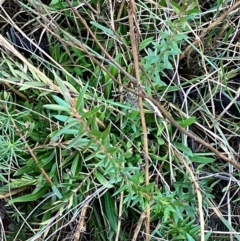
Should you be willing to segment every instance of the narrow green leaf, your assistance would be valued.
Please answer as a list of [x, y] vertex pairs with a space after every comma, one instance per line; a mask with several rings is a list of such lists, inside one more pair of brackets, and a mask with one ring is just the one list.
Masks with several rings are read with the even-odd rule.
[[69, 108], [71, 108], [71, 106], [65, 101], [59, 97], [55, 95], [52, 95], [52, 96], [56, 103], [60, 105], [61, 106]]
[[69, 116], [61, 115], [53, 115], [53, 117], [62, 122], [65, 122], [69, 123], [73, 122], [78, 123], [78, 121], [74, 118], [70, 118]]
[[196, 118], [194, 117], [190, 117], [178, 123], [181, 125], [181, 126], [185, 128], [185, 127], [189, 126], [194, 123], [196, 122]]
[[83, 112], [84, 106], [85, 100], [84, 102], [84, 97], [88, 87], [88, 83], [86, 83], [86, 84], [82, 90], [81, 90], [77, 99], [76, 106], [76, 108], [80, 114]]
[[100, 107], [96, 107], [93, 109], [88, 111], [83, 114], [82, 113], [82, 117], [83, 119], [93, 115], [99, 112]]
[[52, 74], [53, 72], [56, 82], [57, 82], [59, 87], [60, 87], [61, 91], [61, 93], [64, 97], [65, 101], [69, 102], [70, 100], [70, 96], [69, 92], [64, 83], [58, 75], [53, 71]]
[[[94, 152], [85, 158], [84, 159], [85, 163], [86, 162], [93, 159], [94, 158], [102, 151], [99, 149], [98, 150]], [[91, 142], [90, 140], [89, 142]]]
[[183, 152], [183, 153], [189, 157], [193, 157], [193, 153], [192, 153], [191, 149], [181, 143], [174, 143], [174, 144], [177, 148], [179, 150]]
[[212, 233], [212, 231], [209, 231], [205, 234], [204, 239], [206, 241], [208, 241]]
[[30, 88], [43, 87], [45, 86], [45, 84], [41, 82], [24, 82], [24, 83], [20, 88], [19, 90], [21, 91], [26, 90]]
[[159, 145], [164, 145], [165, 144], [165, 140], [159, 137], [157, 137], [158, 146]]
[[187, 234], [187, 240], [190, 241], [195, 241], [195, 240], [192, 236], [187, 233], [186, 236]]
[[62, 196], [59, 190], [58, 189], [55, 185], [52, 185], [52, 189], [53, 191], [60, 200], [62, 197]]
[[65, 111], [69, 113], [71, 113], [71, 108], [66, 107], [55, 104], [45, 104], [47, 105], [43, 105], [43, 107], [54, 110], [59, 111]]
[[149, 44], [151, 44], [154, 38], [152, 37], [150, 37], [145, 39], [140, 43], [139, 50], [145, 49]]
[[103, 185], [107, 183], [108, 182], [106, 178], [98, 171], [96, 171], [95, 170], [94, 175], [99, 182], [100, 183]]
[[61, 168], [68, 164], [68, 163], [72, 161], [72, 160], [77, 154], [78, 156], [78, 152], [76, 151], [75, 151], [73, 152], [72, 153], [72, 154], [66, 157], [60, 164], [60, 166]]
[[77, 154], [74, 159], [71, 166], [71, 172], [73, 176], [77, 175], [77, 170], [80, 163], [81, 162], [79, 154]]
[[80, 124], [79, 126], [78, 122], [71, 122], [66, 125], [61, 129], [57, 131], [51, 133], [50, 136], [50, 137], [52, 141], [56, 141], [59, 136], [65, 134], [71, 134], [75, 135], [79, 133], [80, 128]]
[[27, 202], [34, 201], [38, 200], [43, 197], [43, 196], [49, 188], [50, 187], [43, 187], [37, 191], [30, 194], [25, 195], [20, 197], [14, 198], [8, 201], [10, 202], [7, 203], [11, 204], [19, 202]]
[[110, 192], [106, 192], [103, 197], [104, 199], [105, 212], [107, 217], [107, 219], [110, 225], [114, 232], [115, 231], [117, 230], [117, 215], [116, 213], [114, 200], [110, 194], [108, 193]]
[[170, 4], [174, 10], [179, 16], [180, 12], [181, 7], [175, 2], [174, 1], [170, 1]]
[[90, 23], [94, 26], [106, 33], [112, 37], [116, 36], [115, 35], [113, 31], [111, 29], [107, 28], [104, 26], [96, 22], [92, 21]]
[[[78, 134], [78, 136], [76, 138], [72, 139], [68, 146], [67, 145], [67, 149], [72, 149], [70, 148], [75, 147], [79, 148], [84, 149], [84, 152], [87, 151], [88, 147], [89, 146], [87, 146], [89, 142], [91, 142], [91, 139], [90, 141], [86, 138], [84, 138], [82, 137], [86, 134], [83, 132], [80, 134], [82, 135]], [[82, 127], [81, 129], [83, 129]]]
[[69, 82], [65, 81], [62, 82], [73, 92], [75, 93], [79, 93], [78, 92], [74, 86]]
[[6, 178], [1, 174], [0, 175], [0, 181], [7, 183], [8, 182]]
[[191, 156], [190, 158], [191, 161], [198, 163], [206, 164], [215, 162], [216, 160], [215, 158], [211, 158], [207, 157], [201, 155], [201, 156], [196, 153], [197, 154], [193, 154], [192, 158]]

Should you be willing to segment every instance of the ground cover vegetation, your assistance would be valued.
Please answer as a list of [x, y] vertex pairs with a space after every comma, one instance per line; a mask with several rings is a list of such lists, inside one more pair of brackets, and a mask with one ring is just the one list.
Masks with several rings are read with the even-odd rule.
[[1, 83], [0, 92], [0, 194], [1, 240], [38, 241], [74, 240], [114, 241], [139, 240], [202, 240], [240, 240], [239, 193], [239, 108], [240, 104], [239, 63], [239, 1], [208, 1], [202, 0], [148, 1], [109, 1], [95, 0], [85, 1], [65, 0], [40, 1], [28, 0], [20, 1], [7, 0], [1, 1], [0, 16], [1, 33], [0, 38], [0, 79]]

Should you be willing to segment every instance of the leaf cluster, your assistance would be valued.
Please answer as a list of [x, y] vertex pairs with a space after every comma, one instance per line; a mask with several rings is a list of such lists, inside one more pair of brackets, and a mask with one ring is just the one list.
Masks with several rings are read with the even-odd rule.
[[[232, 99], [237, 93], [231, 85], [239, 70], [239, 65], [233, 51], [234, 36], [237, 26], [229, 26], [226, 18], [223, 23], [217, 22], [226, 3], [210, 3], [209, 7], [195, 0], [178, 2], [174, 1], [136, 2], [136, 30], [141, 33], [138, 44], [141, 84], [135, 87], [132, 80], [136, 76], [129, 33], [128, 6], [124, 1], [113, 4], [105, 1], [54, 1], [47, 5], [40, 2], [28, 1], [19, 3], [26, 16], [33, 16], [21, 28], [38, 26], [48, 34], [51, 56], [37, 56], [33, 54], [28, 59], [22, 58], [12, 50], [12, 56], [5, 50], [1, 53], [0, 132], [0, 196], [5, 202], [6, 215], [12, 220], [13, 227], [5, 227], [5, 240], [150, 240], [201, 240], [211, 240], [211, 233], [200, 233], [203, 222], [213, 228], [221, 222], [224, 231], [234, 232], [238, 229], [237, 218], [231, 224], [222, 215], [225, 209], [216, 210], [214, 203], [229, 203], [233, 211], [239, 201], [236, 195], [236, 186], [231, 184], [228, 172], [232, 169], [211, 153], [195, 143], [196, 148], [192, 149], [189, 140], [164, 118], [157, 108], [150, 101], [144, 100], [142, 110], [146, 119], [149, 166], [146, 162], [146, 151], [143, 144], [143, 127], [138, 99], [139, 88], [160, 102], [180, 126], [227, 152], [236, 153], [234, 144], [239, 136], [239, 123], [233, 118], [219, 118], [213, 106], [208, 107], [214, 100], [214, 94], [224, 89]], [[210, 16], [217, 24], [216, 28], [208, 28], [209, 34], [203, 35]], [[145, 222], [149, 218], [151, 225], [150, 233], [144, 236]], [[185, 107], [176, 93], [185, 89]], [[192, 99], [188, 95], [192, 87], [199, 93], [198, 98]], [[218, 215], [218, 222], [210, 223], [211, 209]], [[237, 186], [238, 170], [231, 178]], [[236, 17], [234, 11], [229, 17], [235, 25]], [[7, 20], [16, 28], [13, 15]], [[194, 43], [199, 33], [201, 42], [198, 46]], [[201, 92], [202, 85], [208, 86], [207, 92]], [[145, 212], [148, 205], [150, 209], [149, 217]], [[231, 59], [231, 64], [226, 63], [227, 58]], [[150, 172], [147, 181], [145, 172]], [[3, 14], [1, 18], [5, 20], [7, 15]], [[190, 45], [193, 52], [188, 51]]]

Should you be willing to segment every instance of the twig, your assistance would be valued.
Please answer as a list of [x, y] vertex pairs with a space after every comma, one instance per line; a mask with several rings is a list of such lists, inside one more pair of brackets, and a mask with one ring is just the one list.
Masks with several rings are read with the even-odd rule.
[[41, 166], [37, 158], [33, 152], [33, 151], [27, 143], [27, 142], [26, 138], [22, 135], [20, 131], [16, 125], [12, 119], [12, 121], [13, 125], [16, 131], [20, 137], [24, 142], [26, 145], [26, 149], [27, 147], [28, 151], [32, 157], [36, 164], [39, 169], [49, 184], [52, 186], [54, 185], [51, 179], [44, 169]]
[[25, 100], [29, 100], [29, 98], [25, 95], [16, 89], [12, 86], [6, 81], [2, 79], [3, 84], [7, 86], [9, 89], [9, 90], [13, 92], [17, 95]]
[[79, 222], [78, 224], [75, 232], [73, 241], [79, 241], [80, 239], [81, 234], [85, 232], [86, 229], [85, 224], [85, 220], [88, 207], [88, 205], [84, 206], [80, 214]]
[[[138, 59], [139, 40], [140, 34], [137, 19], [135, 2], [134, 0], [130, 0], [128, 4], [128, 14], [130, 29], [130, 37], [131, 41], [132, 51], [134, 62], [135, 76], [136, 74], [138, 92], [142, 94], [142, 89], [140, 77], [139, 58]], [[143, 106], [143, 100], [141, 96], [138, 96], [138, 103], [141, 120], [142, 127], [143, 133], [144, 150], [143, 150], [145, 169], [145, 182], [146, 186], [149, 185], [149, 161], [148, 144], [148, 140], [146, 123], [144, 111]], [[150, 240], [150, 205], [151, 204], [147, 203], [146, 208], [146, 226], [145, 230], [146, 236], [145, 240], [148, 241]]]
[[3, 199], [7, 198], [8, 197], [12, 196], [24, 191], [25, 190], [30, 186], [25, 186], [15, 189], [9, 191], [11, 192], [5, 192], [0, 194], [0, 200]]

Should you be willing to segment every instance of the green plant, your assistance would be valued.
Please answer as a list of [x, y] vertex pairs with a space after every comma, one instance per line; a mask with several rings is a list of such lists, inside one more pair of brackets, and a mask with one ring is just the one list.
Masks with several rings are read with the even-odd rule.
[[[237, 92], [229, 85], [239, 70], [238, 60], [233, 53], [234, 33], [239, 27], [229, 26], [226, 19], [222, 22], [217, 18], [225, 15], [220, 11], [225, 8], [226, 2], [208, 3], [212, 6], [207, 8], [204, 3], [193, 1], [137, 2], [135, 10], [132, 1], [124, 5], [124, 1], [113, 4], [101, 1], [79, 2], [54, 1], [48, 6], [30, 1], [20, 4], [26, 15], [32, 15], [22, 28], [32, 28], [38, 25], [49, 34], [51, 59], [25, 59], [1, 38], [0, 44], [5, 46], [13, 55], [3, 52], [1, 56], [1, 80], [0, 105], [1, 109], [0, 122], [0, 177], [1, 183], [0, 196], [6, 200], [5, 207], [8, 216], [15, 222], [12, 229], [7, 229], [5, 240], [56, 240], [60, 239], [85, 240], [150, 240], [207, 240], [211, 240], [212, 234], [203, 232], [204, 224], [210, 225], [210, 212], [214, 211], [223, 230], [234, 232], [238, 230], [238, 223], [231, 215], [235, 201], [238, 205], [237, 191], [230, 181], [238, 178], [238, 171], [232, 172], [227, 176], [228, 166], [204, 146], [195, 143], [196, 150], [191, 149], [187, 137], [178, 126], [184, 128], [220, 151], [234, 153], [233, 143], [237, 142], [234, 135], [239, 138], [239, 125], [234, 118], [226, 118], [220, 113], [218, 117], [211, 106], [215, 94], [223, 89], [233, 99]], [[185, 109], [174, 94], [186, 87], [198, 89], [199, 97], [191, 101], [185, 91]], [[152, 99], [163, 106], [178, 125], [174, 125], [159, 109]], [[225, 209], [216, 209], [213, 203], [220, 204], [228, 203], [228, 219], [223, 216]], [[0, 17], [15, 26], [13, 16], [9, 17], [5, 14]], [[234, 24], [237, 18], [233, 8], [229, 17]], [[208, 20], [209, 16], [218, 27], [214, 28]], [[214, 180], [219, 172], [224, 172], [220, 179]], [[201, 92], [202, 83], [207, 87], [205, 93]], [[135, 30], [130, 26], [132, 14]], [[134, 41], [133, 31], [139, 37]], [[231, 58], [231, 64], [225, 62]], [[239, 240], [237, 232], [234, 237]]]

